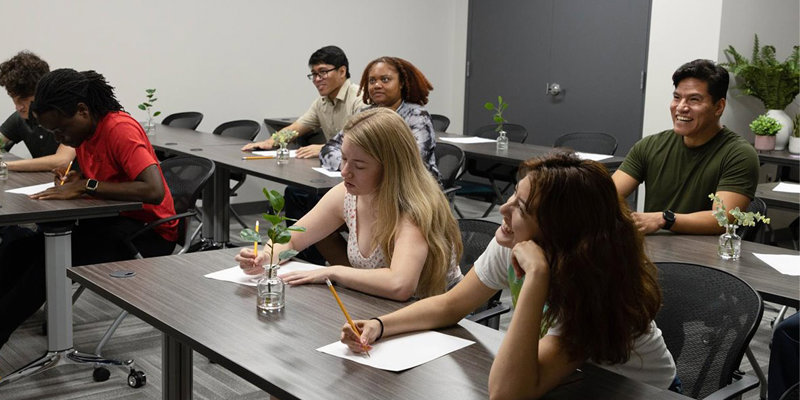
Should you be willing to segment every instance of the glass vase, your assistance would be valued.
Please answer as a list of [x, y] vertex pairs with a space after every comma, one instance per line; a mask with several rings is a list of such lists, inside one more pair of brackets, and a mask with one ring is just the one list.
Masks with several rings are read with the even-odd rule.
[[498, 136], [496, 140], [496, 150], [499, 152], [504, 152], [508, 150], [508, 141], [509, 141], [505, 131], [501, 130], [498, 132]]
[[144, 128], [147, 135], [148, 136], [154, 136], [156, 132], [156, 125], [154, 119], [151, 117], [149, 117]]
[[284, 165], [289, 162], [289, 158], [290, 152], [288, 148], [288, 143], [279, 143], [279, 148], [276, 153], [277, 165]]
[[265, 267], [265, 271], [264, 275], [257, 283], [257, 308], [260, 313], [267, 313], [282, 310], [285, 304], [285, 284], [277, 275], [278, 265], [270, 267]]
[[741, 237], [736, 234], [737, 225], [729, 224], [726, 227], [726, 232], [719, 236], [718, 253], [721, 258], [727, 260], [738, 260], [741, 252]]

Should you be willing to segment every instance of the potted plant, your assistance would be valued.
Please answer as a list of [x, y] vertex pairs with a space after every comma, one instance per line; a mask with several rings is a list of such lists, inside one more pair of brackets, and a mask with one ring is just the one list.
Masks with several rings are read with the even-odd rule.
[[298, 136], [298, 132], [294, 130], [288, 130], [284, 129], [274, 133], [271, 137], [275, 143], [279, 145], [276, 155], [277, 163], [281, 165], [288, 163], [290, 153], [288, 149], [288, 143], [293, 139]]
[[503, 129], [503, 123], [507, 122], [502, 115], [503, 111], [507, 108], [508, 104], [503, 101], [502, 96], [498, 96], [498, 104], [496, 105], [491, 102], [487, 102], [484, 104], [484, 108], [494, 112], [493, 119], [497, 126], [495, 130], [498, 134], [497, 143], [497, 151], [506, 151], [508, 148], [508, 140], [506, 133]]
[[146, 89], [146, 96], [147, 100], [137, 106], [139, 109], [147, 112], [148, 118], [145, 127], [145, 131], [149, 134], [155, 134], [155, 123], [153, 118], [158, 116], [162, 113], [160, 111], [156, 111], [151, 113], [151, 108], [153, 107], [153, 103], [158, 100], [155, 96], [156, 89], [155, 88], [151, 89]]
[[736, 234], [736, 229], [740, 226], [755, 226], [756, 222], [760, 221], [766, 224], [770, 224], [770, 219], [766, 217], [758, 212], [743, 212], [737, 207], [729, 213], [734, 219], [733, 224], [729, 220], [725, 205], [721, 199], [712, 193], [708, 196], [716, 206], [712, 213], [719, 225], [725, 227], [726, 231], [719, 238], [718, 251], [718, 255], [723, 259], [737, 260], [740, 256], [741, 248], [741, 237]]
[[792, 136], [789, 138], [788, 151], [793, 154], [800, 154], [800, 112], [794, 116], [793, 125]]
[[[287, 244], [291, 238], [291, 232], [304, 232], [305, 228], [295, 225], [287, 227], [285, 221], [297, 221], [281, 214], [285, 203], [283, 196], [277, 191], [264, 188], [263, 192], [270, 204], [272, 212], [263, 213], [263, 218], [271, 224], [266, 235], [269, 240], [266, 245], [269, 250], [269, 262], [264, 265], [265, 273], [257, 284], [257, 308], [261, 313], [280, 310], [285, 306], [285, 284], [277, 275], [280, 262], [295, 256], [298, 252], [294, 250], [285, 250], [279, 254], [276, 261], [273, 247], [277, 244]], [[258, 231], [250, 229], [245, 229], [240, 232], [240, 236], [243, 240], [257, 243], [262, 241], [262, 237]]]
[[775, 149], [776, 134], [783, 126], [775, 119], [765, 114], [759, 116], [751, 122], [750, 127], [751, 131], [756, 135], [754, 145], [757, 150], [769, 151]]
[[786, 60], [781, 63], [776, 60], [774, 46], [766, 45], [760, 48], [758, 38], [755, 34], [754, 45], [750, 61], [740, 54], [731, 46], [724, 50], [729, 62], [721, 64], [735, 75], [740, 83], [737, 87], [742, 93], [753, 96], [761, 100], [767, 110], [767, 114], [779, 121], [784, 128], [777, 134], [775, 149], [782, 150], [787, 145], [792, 122], [791, 118], [783, 111], [795, 98], [800, 91], [800, 51], [798, 46], [794, 46], [792, 52]]

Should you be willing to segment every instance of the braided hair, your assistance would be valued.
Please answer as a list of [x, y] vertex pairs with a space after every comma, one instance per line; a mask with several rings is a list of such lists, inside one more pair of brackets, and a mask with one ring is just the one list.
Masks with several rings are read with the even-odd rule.
[[72, 69], [57, 69], [43, 76], [37, 85], [34, 99], [30, 109], [36, 114], [40, 115], [46, 111], [56, 110], [67, 117], [76, 114], [78, 102], [86, 104], [93, 118], [98, 121], [110, 112], [124, 110], [114, 95], [113, 89], [102, 75], [92, 70], [79, 72]]

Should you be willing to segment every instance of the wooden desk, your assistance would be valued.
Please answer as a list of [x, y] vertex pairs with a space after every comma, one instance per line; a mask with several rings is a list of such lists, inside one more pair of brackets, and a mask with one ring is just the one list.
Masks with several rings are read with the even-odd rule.
[[78, 219], [114, 216], [123, 211], [136, 210], [142, 207], [141, 202], [126, 202], [97, 199], [88, 197], [74, 200], [32, 200], [26, 195], [5, 193], [6, 190], [49, 182], [53, 180], [52, 173], [39, 173], [10, 171], [8, 181], [0, 181], [0, 226], [28, 223], [38, 223], [45, 235], [45, 245], [48, 336], [48, 349], [45, 355], [0, 380], [1, 386], [56, 366], [63, 363], [87, 363], [93, 365], [98, 362], [115, 364], [119, 361], [106, 360], [101, 357], [77, 352], [73, 347], [71, 282], [67, 280], [64, 270], [71, 266], [71, 232], [74, 220]]
[[740, 259], [735, 261], [729, 260], [723, 260], [717, 255], [718, 236], [714, 235], [707, 236], [695, 235], [679, 235], [668, 233], [658, 233], [646, 236], [646, 250], [652, 261], [677, 262], [687, 262], [716, 268], [730, 273], [745, 281], [758, 291], [764, 300], [798, 308], [800, 304], [800, 277], [781, 274], [776, 270], [755, 257], [752, 253], [785, 254], [797, 254], [797, 251], [747, 241], [743, 241]]
[[766, 183], [758, 184], [756, 194], [756, 196], [764, 200], [769, 207], [774, 207], [787, 209], [796, 211], [800, 211], [800, 194], [783, 192], [777, 192], [773, 190], [780, 182], [770, 182]]
[[[204, 278], [204, 274], [233, 266], [234, 248], [216, 251], [104, 264], [69, 269], [69, 276], [162, 331], [164, 335], [163, 380], [163, 398], [187, 399], [192, 397], [192, 350], [200, 353], [262, 389], [281, 399], [474, 399], [487, 399], [488, 372], [503, 336], [500, 332], [466, 320], [441, 332], [473, 340], [475, 344], [415, 368], [398, 373], [376, 369], [318, 352], [314, 349], [336, 341], [345, 319], [325, 285], [309, 285], [287, 288], [285, 310], [265, 317], [256, 312], [255, 288]], [[586, 366], [583, 379], [559, 388], [546, 397], [552, 399], [606, 398], [625, 399], [680, 399], [685, 397], [636, 382], [596, 367]], [[338, 293], [354, 319], [367, 318], [395, 310], [404, 304], [341, 288]], [[129, 279], [110, 278], [109, 273], [118, 270], [132, 270], [137, 274]]]

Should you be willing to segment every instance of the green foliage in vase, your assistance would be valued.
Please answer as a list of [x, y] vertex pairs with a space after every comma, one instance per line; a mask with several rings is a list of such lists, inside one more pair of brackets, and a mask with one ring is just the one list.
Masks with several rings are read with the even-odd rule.
[[793, 120], [793, 127], [792, 134], [795, 138], [796, 137], [800, 138], [800, 113], [796, 114]]
[[161, 113], [160, 111], [156, 111], [151, 114], [151, 108], [153, 107], [153, 103], [158, 100], [155, 96], [156, 88], [151, 89], [146, 89], [146, 94], [147, 100], [137, 106], [139, 109], [148, 112], [148, 120], [149, 120], [160, 115]]
[[797, 45], [793, 46], [792, 52], [784, 62], [778, 62], [775, 56], [775, 47], [770, 45], [759, 47], [758, 35], [755, 35], [754, 44], [751, 59], [749, 60], [736, 51], [734, 47], [730, 46], [724, 50], [729, 62], [721, 64], [737, 77], [741, 83], [737, 87], [744, 94], [753, 96], [762, 101], [766, 109], [772, 109], [783, 110], [791, 103], [800, 91], [800, 51]]
[[[263, 192], [269, 202], [272, 209], [272, 213], [263, 213], [263, 218], [271, 224], [266, 236], [269, 240], [267, 246], [270, 252], [269, 265], [270, 269], [277, 268], [277, 264], [281, 261], [295, 256], [298, 252], [295, 250], [285, 250], [278, 255], [278, 261], [275, 263], [274, 244], [285, 244], [289, 242], [291, 238], [291, 232], [304, 232], [306, 228], [295, 225], [287, 227], [285, 221], [297, 221], [294, 219], [285, 217], [282, 213], [285, 203], [283, 196], [278, 191], [263, 189]], [[262, 236], [257, 232], [249, 228], [241, 231], [239, 236], [244, 240], [250, 242], [262, 242]]]
[[508, 121], [503, 118], [502, 114], [507, 107], [509, 105], [503, 101], [502, 96], [498, 96], [498, 104], [496, 105], [491, 102], [486, 102], [483, 107], [488, 110], [494, 112], [493, 121], [498, 125], [495, 131], [501, 131], [504, 123]]
[[287, 144], [293, 139], [298, 136], [298, 132], [294, 130], [289, 130], [283, 129], [272, 134], [271, 138], [275, 143], [282, 144]]
[[[738, 207], [728, 212], [734, 219], [734, 225], [741, 226], [754, 226], [758, 220], [766, 224], [770, 224], [770, 218], [768, 218], [758, 212], [743, 212]], [[719, 225], [724, 227], [730, 224], [727, 215], [728, 213], [725, 206], [723, 202], [719, 197], [712, 193], [708, 196], [715, 205], [712, 214], [716, 219]]]
[[782, 125], [775, 119], [765, 114], [762, 114], [752, 121], [749, 126], [752, 132], [757, 135], [762, 136], [773, 136], [777, 134], [780, 129], [782, 129]]

